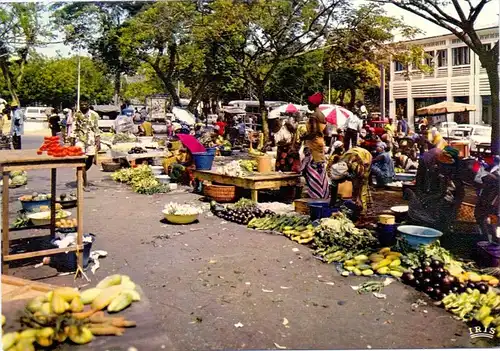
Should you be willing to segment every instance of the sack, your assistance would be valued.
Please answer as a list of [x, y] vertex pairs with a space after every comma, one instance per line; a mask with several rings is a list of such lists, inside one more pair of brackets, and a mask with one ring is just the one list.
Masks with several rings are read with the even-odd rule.
[[333, 180], [338, 180], [343, 179], [347, 177], [349, 173], [348, 168], [348, 166], [346, 162], [341, 161], [331, 166], [330, 175], [330, 179]]

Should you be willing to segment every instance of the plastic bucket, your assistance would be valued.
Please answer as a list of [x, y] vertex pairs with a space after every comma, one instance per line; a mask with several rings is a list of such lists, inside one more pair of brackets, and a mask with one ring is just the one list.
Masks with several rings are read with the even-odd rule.
[[272, 158], [268, 156], [259, 156], [261, 157], [256, 157], [257, 163], [257, 171], [260, 173], [268, 173], [272, 171]]
[[397, 229], [396, 231], [397, 225], [395, 224], [384, 224], [378, 223], [376, 232], [377, 232], [378, 239], [381, 245], [384, 247], [392, 246], [396, 244]]
[[340, 210], [337, 208], [330, 208], [328, 202], [310, 202], [309, 205], [309, 212], [311, 220], [313, 221], [318, 219], [330, 217], [333, 213], [337, 212]]
[[199, 170], [211, 170], [215, 154], [209, 154], [207, 152], [203, 153], [193, 153], [193, 157], [196, 169]]
[[213, 147], [214, 148], [208, 148], [206, 149], [206, 153], [209, 155], [215, 155], [216, 153], [217, 148]]
[[49, 206], [50, 208], [51, 201], [49, 198], [48, 200], [32, 201], [20, 201], [22, 205], [23, 210], [25, 210], [27, 212], [32, 212], [39, 211], [39, 207], [42, 206]]
[[[50, 265], [59, 271], [66, 272], [71, 272], [76, 271], [77, 267], [77, 256], [75, 251], [70, 252], [57, 254], [51, 257], [51, 261]], [[83, 252], [83, 270], [88, 266], [90, 254], [93, 242], [95, 241], [95, 235], [91, 234], [83, 235], [92, 237], [92, 242], [85, 242]], [[52, 243], [56, 240], [50, 241], [54, 247], [58, 247]]]

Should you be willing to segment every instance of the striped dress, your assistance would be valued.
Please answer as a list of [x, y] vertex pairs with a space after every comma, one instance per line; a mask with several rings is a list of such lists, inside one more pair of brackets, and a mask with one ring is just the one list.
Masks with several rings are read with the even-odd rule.
[[326, 166], [326, 162], [314, 162], [311, 155], [310, 151], [307, 147], [304, 151], [305, 157], [303, 161], [302, 160], [301, 172], [305, 179], [307, 187], [308, 197], [315, 199], [327, 199], [329, 196], [329, 186], [327, 177]]

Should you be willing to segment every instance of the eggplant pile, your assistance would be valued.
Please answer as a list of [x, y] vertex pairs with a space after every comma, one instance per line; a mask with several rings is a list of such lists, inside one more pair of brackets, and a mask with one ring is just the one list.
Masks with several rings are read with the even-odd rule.
[[211, 202], [211, 209], [212, 213], [218, 217], [228, 221], [233, 222], [240, 224], [246, 225], [254, 218], [261, 218], [274, 215], [274, 211], [267, 210], [263, 211], [255, 206], [251, 206], [242, 208], [230, 208], [216, 204], [215, 202]]
[[444, 267], [444, 263], [438, 260], [434, 260], [430, 261], [426, 260], [420, 267], [416, 268], [411, 272], [404, 273], [402, 277], [403, 282], [416, 288], [419, 290], [424, 292], [432, 298], [436, 300], [441, 300], [449, 293], [464, 293], [468, 288], [473, 289], [477, 289], [482, 293], [486, 293], [488, 290], [488, 285], [484, 283], [477, 283], [471, 282], [463, 283], [449, 273]]
[[128, 152], [128, 154], [139, 154], [146, 153], [148, 152], [144, 149], [140, 147], [135, 147], [131, 148]]

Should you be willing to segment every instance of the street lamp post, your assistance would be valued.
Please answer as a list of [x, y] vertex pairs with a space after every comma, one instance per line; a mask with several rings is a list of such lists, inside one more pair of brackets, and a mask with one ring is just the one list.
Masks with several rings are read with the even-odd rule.
[[81, 69], [80, 52], [78, 49], [78, 66], [77, 71], [78, 69], [77, 76], [77, 111], [80, 111], [80, 87]]
[[331, 74], [329, 71], [328, 78], [328, 103], [330, 106], [331, 102]]

